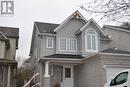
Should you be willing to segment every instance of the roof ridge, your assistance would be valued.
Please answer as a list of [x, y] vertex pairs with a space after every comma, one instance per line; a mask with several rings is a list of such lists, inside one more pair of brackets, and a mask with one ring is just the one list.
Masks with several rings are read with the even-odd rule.
[[0, 26], [0, 28], [7, 28], [16, 29], [20, 29], [17, 27], [10, 27]]
[[44, 22], [38, 21], [34, 21], [34, 23], [41, 23], [48, 24], [52, 24], [61, 25], [57, 23], [56, 23]]
[[106, 28], [104, 27], [108, 28], [118, 30], [126, 32], [130, 32], [130, 29], [128, 28], [126, 28], [119, 26], [108, 25], [104, 25], [103, 28]]

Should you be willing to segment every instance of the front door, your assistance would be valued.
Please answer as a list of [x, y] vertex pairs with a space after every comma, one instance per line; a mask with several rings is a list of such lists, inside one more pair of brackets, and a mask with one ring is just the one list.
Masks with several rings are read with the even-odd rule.
[[61, 87], [74, 87], [73, 84], [74, 84], [73, 79], [73, 66], [63, 66], [62, 69], [62, 78]]

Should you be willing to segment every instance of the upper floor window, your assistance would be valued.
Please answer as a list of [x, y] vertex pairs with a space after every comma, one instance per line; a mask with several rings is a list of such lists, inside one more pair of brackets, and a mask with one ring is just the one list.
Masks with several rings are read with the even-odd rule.
[[77, 50], [77, 39], [73, 38], [59, 38], [59, 50], [61, 51], [65, 51], [76, 52]]
[[62, 51], [67, 51], [67, 38], [59, 38], [59, 50]]
[[77, 51], [77, 39], [71, 38], [69, 39], [70, 45], [69, 50], [72, 51]]
[[91, 29], [90, 29], [86, 31], [86, 51], [92, 52], [96, 52], [97, 50], [97, 45], [98, 47], [97, 42], [97, 32], [95, 30]]
[[53, 38], [47, 38], [47, 48], [53, 48]]

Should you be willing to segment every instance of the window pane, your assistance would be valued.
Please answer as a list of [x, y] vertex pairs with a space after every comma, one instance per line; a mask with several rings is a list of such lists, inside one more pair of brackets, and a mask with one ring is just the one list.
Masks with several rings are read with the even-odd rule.
[[65, 68], [65, 77], [67, 78], [71, 78], [71, 68]]
[[77, 49], [77, 40], [75, 38], [74, 43], [74, 51], [78, 50]]
[[47, 47], [49, 48], [53, 48], [53, 38], [47, 38]]
[[92, 35], [92, 50], [96, 50], [96, 39], [95, 35]]
[[118, 84], [116, 85], [121, 84], [122, 84], [127, 81], [128, 76], [128, 72], [124, 72], [120, 74], [116, 77], [115, 82]]
[[66, 50], [66, 40], [67, 42], [66, 38], [60, 38], [60, 50]]
[[91, 51], [95, 51], [96, 49], [96, 42], [97, 44], [96, 39], [96, 32], [93, 30], [88, 30], [87, 33], [87, 49]]
[[76, 51], [77, 49], [77, 40], [75, 39], [70, 39], [70, 51]]
[[91, 39], [90, 35], [87, 35], [87, 49], [90, 50], [91, 50]]
[[87, 33], [90, 34], [95, 34], [95, 31], [93, 30], [88, 30]]

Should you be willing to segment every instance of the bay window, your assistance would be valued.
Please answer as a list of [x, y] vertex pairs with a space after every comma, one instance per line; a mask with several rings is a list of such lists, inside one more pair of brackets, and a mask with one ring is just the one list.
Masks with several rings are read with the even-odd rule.
[[77, 39], [73, 38], [59, 38], [59, 51], [63, 51], [76, 52], [77, 50]]

